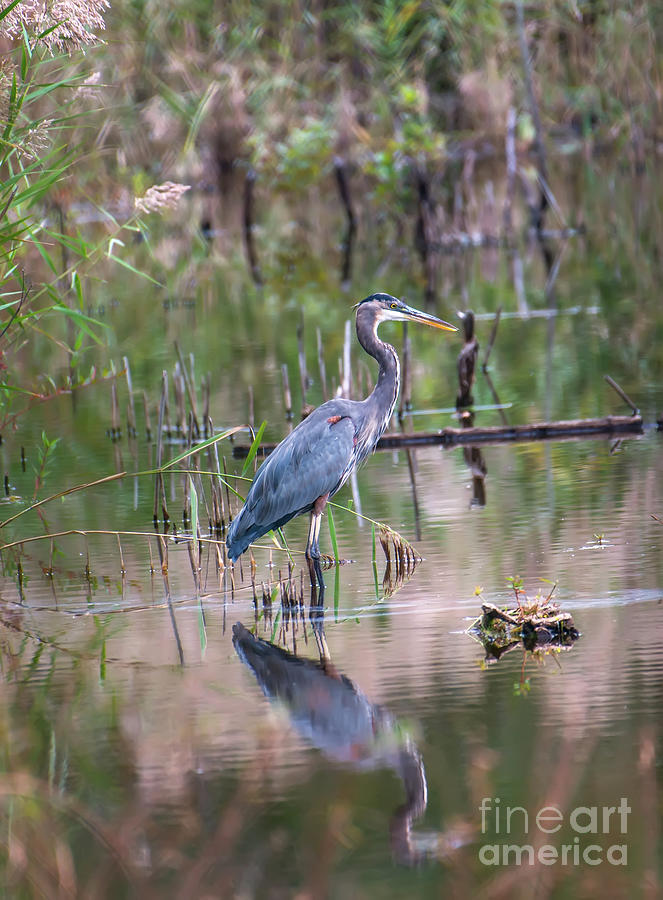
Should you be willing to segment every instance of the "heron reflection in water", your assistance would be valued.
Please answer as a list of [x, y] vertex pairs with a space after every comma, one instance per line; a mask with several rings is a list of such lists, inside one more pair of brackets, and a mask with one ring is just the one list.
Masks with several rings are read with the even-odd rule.
[[395, 349], [377, 337], [378, 326], [385, 321], [414, 321], [449, 331], [457, 331], [454, 326], [436, 317], [417, 310], [389, 294], [377, 293], [362, 300], [356, 307], [356, 329], [358, 341], [366, 352], [379, 362], [379, 373], [375, 388], [363, 402], [338, 397], [326, 402], [316, 409], [287, 436], [260, 466], [243, 507], [230, 526], [227, 537], [228, 555], [233, 562], [257, 539], [269, 531], [279, 528], [296, 516], [307, 512], [311, 514], [306, 550], [312, 586], [319, 585], [321, 594], [325, 591], [320, 561], [319, 536], [322, 516], [328, 500], [341, 488], [352, 472], [373, 450], [389, 422], [397, 400], [400, 384], [400, 363]]
[[298, 657], [270, 642], [254, 636], [239, 622], [233, 626], [233, 644], [238, 655], [252, 672], [265, 696], [285, 708], [292, 724], [299, 734], [333, 761], [362, 769], [390, 768], [399, 776], [405, 789], [405, 803], [398, 807], [391, 816], [390, 833], [392, 853], [400, 862], [412, 864], [434, 854], [438, 840], [427, 835], [412, 835], [411, 822], [423, 815], [427, 804], [427, 787], [423, 761], [413, 740], [386, 709], [370, 703], [350, 679], [338, 672], [328, 656], [322, 654], [322, 647], [326, 648], [320, 619], [314, 625], [321, 655], [320, 661]]

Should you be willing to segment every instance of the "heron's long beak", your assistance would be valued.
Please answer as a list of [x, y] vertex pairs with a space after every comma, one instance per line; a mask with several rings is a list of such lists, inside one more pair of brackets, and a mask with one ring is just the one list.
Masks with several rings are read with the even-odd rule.
[[434, 327], [453, 332], [459, 331], [457, 327], [447, 322], [436, 317], [420, 311], [414, 308], [405, 305], [400, 311], [404, 320], [409, 320], [419, 322]]

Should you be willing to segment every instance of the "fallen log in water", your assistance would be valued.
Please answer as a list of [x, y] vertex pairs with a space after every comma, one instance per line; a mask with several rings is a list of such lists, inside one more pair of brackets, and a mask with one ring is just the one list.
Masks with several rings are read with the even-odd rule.
[[568, 439], [620, 435], [638, 435], [643, 433], [642, 416], [609, 416], [601, 418], [526, 424], [463, 428], [448, 427], [436, 432], [422, 432], [410, 434], [387, 434], [382, 436], [378, 444], [378, 449], [394, 449], [405, 446], [432, 445], [454, 446], [458, 445]]
[[[437, 431], [425, 431], [406, 434], [383, 434], [377, 445], [377, 450], [389, 450], [417, 446], [452, 446], [548, 440], [559, 440], [618, 436], [622, 437], [643, 435], [643, 421], [641, 415], [633, 416], [610, 416], [599, 418], [515, 425], [463, 428], [448, 427]], [[249, 445], [233, 445], [233, 457], [245, 458], [249, 450]], [[257, 453], [267, 455], [275, 449], [276, 444], [262, 444]]]

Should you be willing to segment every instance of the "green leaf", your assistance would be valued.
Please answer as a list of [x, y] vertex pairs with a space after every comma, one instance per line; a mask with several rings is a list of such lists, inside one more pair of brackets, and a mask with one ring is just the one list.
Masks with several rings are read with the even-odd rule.
[[328, 505], [327, 509], [328, 515], [328, 521], [330, 537], [334, 554], [334, 558], [337, 564], [339, 561], [339, 557], [336, 534], [334, 521], [332, 511]]
[[25, 40], [21, 48], [21, 78], [24, 83], [27, 79], [29, 61], [28, 50], [26, 50], [26, 42]]
[[43, 31], [37, 35], [37, 40], [41, 40], [53, 32], [63, 24], [67, 20], [62, 20], [57, 22]]
[[139, 270], [129, 263], [121, 258], [110, 253], [108, 255], [117, 263], [124, 267], [136, 275], [137, 275], [160, 287], [164, 287], [163, 284], [146, 273]]
[[194, 541], [196, 541], [198, 533], [198, 497], [192, 476], [189, 476], [189, 480], [191, 503], [191, 522]]
[[92, 323], [101, 327], [109, 327], [102, 323], [89, 317], [82, 313], [78, 310], [67, 307], [66, 305], [58, 305], [50, 309], [56, 309], [66, 316], [74, 320], [78, 327], [88, 335], [95, 343], [99, 344], [103, 343], [100, 337], [89, 327], [88, 322]]
[[225, 430], [225, 431], [213, 436], [181, 453], [162, 466], [163, 470], [170, 468], [194, 454], [203, 451], [208, 447], [242, 430], [244, 426], [237, 426]]
[[11, 2], [5, 7], [0, 10], [0, 21], [2, 21], [18, 4], [22, 0], [11, 0]]
[[256, 455], [266, 426], [266, 421], [263, 421], [257, 432], [247, 455], [241, 474], [244, 476], [248, 470]]
[[[271, 635], [271, 642], [274, 643], [278, 632], [278, 628], [280, 619], [281, 610], [278, 609], [275, 617]], [[274, 594], [278, 592], [278, 587], [276, 587], [272, 594], [272, 603], [275, 598]]]
[[40, 241], [36, 240], [33, 235], [33, 243], [44, 260], [47, 265], [56, 276], [59, 274], [51, 255], [42, 244]]
[[199, 634], [201, 650], [204, 654], [207, 645], [206, 624], [205, 615], [203, 605], [202, 596], [199, 600], [198, 614]]
[[81, 280], [77, 270], [72, 273], [72, 287], [78, 299], [80, 308], [83, 309], [84, 307], [84, 301], [83, 297]]
[[195, 144], [201, 124], [205, 117], [208, 107], [220, 87], [217, 82], [213, 81], [208, 87], [200, 101], [194, 113], [190, 118], [191, 122], [182, 153], [186, 156], [191, 151]]

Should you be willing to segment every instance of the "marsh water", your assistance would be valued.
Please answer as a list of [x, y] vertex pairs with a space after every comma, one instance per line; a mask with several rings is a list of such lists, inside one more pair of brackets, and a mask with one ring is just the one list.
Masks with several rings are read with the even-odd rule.
[[[480, 372], [475, 387], [475, 424], [525, 423], [631, 413], [602, 377], [611, 374], [640, 408], [646, 426], [643, 436], [483, 446], [478, 455], [434, 446], [376, 453], [337, 498], [333, 516], [341, 565], [327, 568], [324, 605], [311, 620], [302, 554], [308, 522], [297, 520], [284, 529], [293, 562], [267, 536], [234, 573], [219, 570], [213, 544], [203, 543], [200, 580], [194, 577], [182, 518], [185, 475], [166, 475], [171, 537], [160, 541], [153, 525], [154, 476], [123, 477], [52, 501], [4, 526], [2, 559], [1, 608], [3, 766], [0, 786], [12, 798], [5, 855], [11, 872], [30, 871], [31, 883], [105, 897], [655, 897], [661, 889], [660, 759], [663, 692], [663, 524], [663, 437], [653, 425], [663, 411], [663, 309], [660, 296], [661, 173], [655, 167], [636, 177], [617, 160], [587, 162], [574, 155], [557, 166], [553, 188], [567, 223], [585, 227], [564, 241], [554, 238], [552, 279], [536, 242], [521, 242], [518, 258], [497, 247], [442, 254], [435, 312], [446, 319], [471, 306], [483, 357], [498, 306], [504, 309], [488, 366], [498, 401]], [[109, 327], [110, 346], [88, 351], [87, 364], [131, 363], [134, 392], [146, 391], [155, 431], [162, 370], [173, 372], [177, 345], [199, 380], [210, 373], [212, 418], [217, 429], [266, 420], [265, 441], [287, 433], [280, 368], [288, 365], [296, 422], [301, 404], [297, 358], [299, 325], [312, 382], [306, 401], [322, 400], [315, 329], [321, 329], [329, 387], [338, 382], [344, 332], [354, 301], [382, 289], [423, 307], [423, 280], [407, 210], [395, 223], [364, 207], [348, 282], [342, 285], [344, 216], [331, 187], [306, 201], [258, 191], [256, 236], [264, 284], [256, 287], [246, 270], [239, 226], [229, 213], [210, 242], [199, 233], [204, 199], [193, 192], [156, 246], [127, 248], [127, 260], [151, 271], [161, 288], [118, 268], [99, 286], [89, 313]], [[3, 434], [4, 521], [32, 503], [43, 438], [56, 439], [36, 492], [38, 499], [116, 473], [149, 471], [157, 462], [137, 398], [138, 437], [129, 439], [125, 426], [126, 382], [117, 378], [124, 435], [112, 442], [110, 380], [35, 406]], [[530, 597], [551, 592], [582, 634], [572, 645], [529, 653], [521, 645], [496, 660], [466, 631], [484, 602], [514, 606], [513, 577]], [[413, 411], [404, 418], [405, 431], [453, 427], [459, 338], [410, 327]], [[390, 571], [372, 525], [353, 514], [359, 503], [363, 514], [396, 530], [422, 557], [411, 572]], [[59, 372], [69, 361], [37, 337], [22, 353], [25, 370]], [[366, 390], [375, 368], [352, 341], [354, 391]], [[218, 445], [231, 477], [244, 467], [227, 439]], [[383, 325], [380, 335], [402, 349], [401, 325]], [[283, 606], [279, 577], [291, 584], [296, 606]], [[166, 460], [185, 449], [175, 440], [165, 442]], [[207, 537], [203, 475], [199, 519]], [[328, 523], [323, 524], [323, 551], [332, 554]], [[514, 287], [514, 266], [522, 268], [522, 292]], [[234, 436], [234, 446], [252, 443], [245, 431]]]

